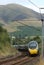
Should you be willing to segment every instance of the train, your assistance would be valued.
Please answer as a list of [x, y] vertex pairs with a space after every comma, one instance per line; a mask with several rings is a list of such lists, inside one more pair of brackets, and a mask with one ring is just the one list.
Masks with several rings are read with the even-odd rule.
[[28, 43], [28, 52], [32, 55], [37, 54], [38, 55], [39, 54], [39, 50], [38, 43], [36, 41], [32, 41]]
[[28, 52], [28, 54], [33, 55], [38, 55], [39, 54], [39, 50], [38, 43], [37, 41], [31, 41], [25, 45], [14, 45], [14, 48], [15, 46], [17, 50], [21, 52]]

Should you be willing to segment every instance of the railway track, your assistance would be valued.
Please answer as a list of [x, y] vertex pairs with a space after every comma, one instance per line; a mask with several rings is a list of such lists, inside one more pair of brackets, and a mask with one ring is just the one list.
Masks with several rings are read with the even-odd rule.
[[37, 57], [38, 58], [30, 57], [25, 58], [27, 57], [23, 58], [22, 62], [21, 60], [17, 63], [12, 65], [36, 65], [37, 63], [38, 61], [39, 63], [39, 58]]
[[[35, 63], [36, 62], [37, 63], [39, 59], [39, 57], [31, 57], [24, 55], [17, 55], [19, 56], [14, 57], [16, 56], [12, 56], [2, 59], [0, 59], [0, 65], [24, 65], [31, 64], [34, 62]], [[33, 64], [33, 65], [34, 65], [35, 64]]]

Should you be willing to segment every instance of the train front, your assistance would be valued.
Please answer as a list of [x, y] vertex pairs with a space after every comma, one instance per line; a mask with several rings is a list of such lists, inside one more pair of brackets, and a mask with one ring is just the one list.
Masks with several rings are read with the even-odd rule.
[[38, 49], [39, 51], [38, 47], [38, 43], [36, 41], [32, 41], [28, 43], [28, 50], [31, 55], [38, 54]]

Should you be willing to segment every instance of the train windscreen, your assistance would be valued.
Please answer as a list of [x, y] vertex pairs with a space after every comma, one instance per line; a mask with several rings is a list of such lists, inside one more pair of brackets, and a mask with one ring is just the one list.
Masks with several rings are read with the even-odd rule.
[[37, 45], [36, 42], [32, 42], [29, 44], [29, 48], [32, 49], [36, 48]]

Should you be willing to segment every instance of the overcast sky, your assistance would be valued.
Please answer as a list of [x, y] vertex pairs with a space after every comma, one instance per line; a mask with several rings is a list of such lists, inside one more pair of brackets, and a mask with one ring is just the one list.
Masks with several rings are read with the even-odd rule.
[[[0, 0], [0, 5], [2, 5], [14, 3], [19, 4], [32, 9], [38, 12], [39, 12], [39, 9], [30, 3], [29, 0]], [[44, 7], [44, 0], [30, 0], [34, 3], [39, 7]], [[43, 11], [42, 10], [42, 12], [43, 12]]]

